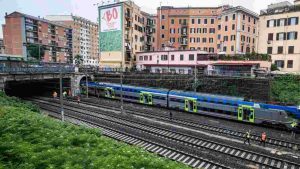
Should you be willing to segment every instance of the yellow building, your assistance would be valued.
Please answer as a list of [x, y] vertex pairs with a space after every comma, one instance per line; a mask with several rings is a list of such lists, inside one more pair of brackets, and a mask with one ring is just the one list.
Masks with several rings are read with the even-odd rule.
[[279, 69], [284, 72], [293, 72], [300, 73], [300, 39], [298, 35], [300, 30], [299, 18], [300, 16], [300, 1], [296, 0], [294, 4], [292, 4], [286, 1], [284, 2], [269, 5], [267, 10], [262, 10], [260, 15], [259, 22], [259, 30], [258, 53], [269, 53], [272, 57], [272, 63], [276, 64]]

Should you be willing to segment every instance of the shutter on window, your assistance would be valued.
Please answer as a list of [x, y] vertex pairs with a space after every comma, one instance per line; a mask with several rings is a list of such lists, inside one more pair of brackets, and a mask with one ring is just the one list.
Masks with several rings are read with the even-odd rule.
[[290, 37], [291, 33], [289, 31], [287, 34], [287, 40], [290, 40]]
[[270, 24], [270, 20], [268, 20], [267, 22], [267, 26], [268, 28]]
[[288, 39], [287, 38], [287, 33], [284, 33], [284, 40]]
[[284, 21], [284, 25], [287, 26], [288, 24], [288, 19], [285, 19]]
[[[281, 26], [280, 25], [280, 19], [277, 19], [277, 27]], [[275, 23], [275, 25], [276, 25], [276, 24]]]
[[277, 33], [276, 35], [276, 39], [278, 42], [279, 38], [279, 33]]
[[295, 40], [297, 40], [297, 38], [298, 32], [295, 32]]
[[299, 17], [296, 17], [296, 25], [298, 25], [299, 19]]
[[291, 18], [288, 18], [288, 25], [291, 25]]

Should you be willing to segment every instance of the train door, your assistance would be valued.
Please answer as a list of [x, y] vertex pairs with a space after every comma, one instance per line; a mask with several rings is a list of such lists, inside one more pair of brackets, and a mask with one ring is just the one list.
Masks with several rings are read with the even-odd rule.
[[254, 123], [255, 119], [255, 112], [253, 107], [249, 106], [239, 106], [238, 111], [238, 120], [240, 121], [244, 121]]
[[114, 89], [110, 88], [105, 88], [105, 97], [110, 98], [115, 98], [115, 93]]
[[197, 112], [197, 100], [196, 99], [186, 98], [185, 101], [185, 111], [190, 112]]
[[142, 92], [141, 94], [140, 92], [140, 103], [144, 104], [153, 105], [153, 97], [151, 93], [146, 92]]

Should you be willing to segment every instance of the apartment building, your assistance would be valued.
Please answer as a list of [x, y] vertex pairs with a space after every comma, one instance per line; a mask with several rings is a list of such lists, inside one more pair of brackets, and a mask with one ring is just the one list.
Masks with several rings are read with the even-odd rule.
[[203, 50], [211, 53], [240, 54], [253, 52], [257, 51], [256, 42], [255, 38], [258, 36], [257, 26], [258, 28], [258, 15], [255, 13], [241, 6], [233, 7], [226, 5], [227, 6], [213, 7], [181, 7], [163, 6], [158, 8], [157, 13], [157, 40], [158, 40], [156, 48], [161, 49], [167, 46], [170, 46], [179, 50]]
[[3, 39], [0, 39], [0, 54], [4, 54], [4, 50], [5, 48], [4, 44]]
[[[63, 25], [38, 17], [28, 15], [18, 12], [13, 12], [13, 13], [5, 15], [5, 23], [3, 26], [3, 34], [5, 50], [5, 54], [17, 55], [21, 55], [26, 61], [28, 58], [28, 56], [35, 57], [35, 58], [45, 62], [55, 62], [72, 63], [72, 46], [70, 46], [72, 37], [72, 29]], [[37, 54], [32, 51], [32, 46], [35, 46], [40, 56], [32, 56]]]
[[272, 57], [272, 62], [277, 65], [280, 70], [284, 72], [300, 72], [300, 50], [299, 46], [300, 42], [300, 38], [298, 36], [300, 29], [299, 19], [300, 15], [300, 1], [296, 0], [293, 5], [292, 3], [286, 1], [279, 3], [269, 5], [268, 9], [262, 10], [260, 14], [259, 29], [260, 30], [259, 35], [258, 51], [261, 53], [269, 53]]
[[100, 58], [100, 65], [103, 67], [125, 67], [129, 68], [133, 67], [135, 62], [136, 52], [151, 50], [155, 50], [154, 46], [155, 40], [155, 17], [142, 11], [133, 1], [126, 1], [124, 2], [118, 2], [113, 4], [105, 5], [99, 7], [99, 16], [100, 20], [99, 27]]
[[98, 28], [98, 24], [84, 18], [72, 15], [49, 15], [45, 17], [45, 18], [51, 21], [57, 22], [61, 24], [67, 25], [67, 26], [72, 28], [72, 44], [73, 52], [72, 54], [74, 58], [77, 55], [81, 55], [83, 58], [83, 65], [92, 66], [99, 66], [100, 55], [99, 52]]

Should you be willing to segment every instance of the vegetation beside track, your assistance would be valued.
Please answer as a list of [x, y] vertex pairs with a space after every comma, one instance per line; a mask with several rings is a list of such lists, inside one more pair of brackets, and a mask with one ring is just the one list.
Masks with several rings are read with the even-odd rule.
[[272, 80], [271, 91], [272, 100], [283, 103], [285, 103], [293, 105], [300, 105], [300, 75], [284, 75], [276, 77], [275, 77], [273, 81]]
[[13, 169], [20, 168], [24, 169], [43, 168], [67, 168], [78, 169], [83, 168], [100, 169], [149, 169], [153, 168], [168, 169], [182, 169], [189, 168], [184, 165], [151, 154], [139, 148], [127, 145], [102, 136], [99, 130], [86, 128], [65, 123], [47, 117], [39, 113], [39, 109], [35, 106], [27, 102], [14, 98], [7, 97], [2, 93], [0, 93], [0, 168]]

